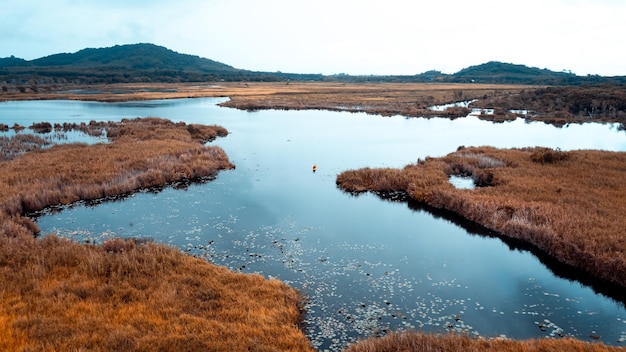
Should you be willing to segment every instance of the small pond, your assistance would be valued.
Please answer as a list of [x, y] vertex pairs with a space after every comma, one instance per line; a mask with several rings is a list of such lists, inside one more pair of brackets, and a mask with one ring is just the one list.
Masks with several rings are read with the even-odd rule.
[[[609, 345], [626, 344], [625, 294], [571, 280], [577, 275], [552, 266], [517, 244], [504, 242], [487, 231], [449, 215], [434, 212], [411, 203], [383, 200], [372, 194], [353, 196], [336, 189], [335, 176], [343, 170], [365, 167], [400, 167], [428, 156], [442, 156], [463, 146], [490, 145], [500, 147], [542, 146], [565, 149], [598, 149], [626, 151], [626, 132], [611, 124], [568, 125], [560, 127], [520, 120], [502, 123], [484, 122], [475, 117], [456, 119], [385, 117], [354, 113], [317, 111], [270, 111], [248, 112], [217, 107], [223, 99], [184, 99], [176, 100], [120, 103], [92, 103], [65, 101], [0, 102], [0, 123], [29, 125], [33, 122], [74, 122], [156, 116], [191, 123], [220, 124], [232, 133], [212, 143], [221, 146], [238, 168], [222, 172], [211, 182], [139, 192], [123, 199], [96, 204], [78, 204], [45, 212], [36, 220], [44, 233], [54, 233], [81, 241], [99, 241], [115, 236], [148, 238], [170, 244], [233, 270], [279, 278], [307, 295], [306, 333], [317, 349], [338, 351], [359, 337], [382, 335], [389, 330], [412, 329], [436, 332], [455, 330], [475, 336], [524, 338], [572, 336], [588, 341], [593, 334]], [[310, 170], [317, 163], [317, 173]]]

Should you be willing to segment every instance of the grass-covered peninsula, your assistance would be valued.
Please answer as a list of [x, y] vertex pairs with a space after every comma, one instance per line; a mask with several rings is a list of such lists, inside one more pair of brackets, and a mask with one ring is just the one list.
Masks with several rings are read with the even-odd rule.
[[[586, 150], [566, 152], [542, 148], [507, 149], [481, 148], [462, 148], [444, 157], [426, 159], [400, 169], [378, 169], [368, 168], [346, 171], [337, 176], [336, 181], [340, 188], [352, 192], [372, 191], [381, 192], [404, 192], [412, 199], [435, 208], [451, 211], [498, 233], [533, 245], [556, 260], [620, 287], [626, 288], [626, 232], [623, 215], [626, 211], [626, 153]], [[472, 177], [477, 187], [473, 189], [457, 189], [447, 180], [451, 174]]]
[[297, 291], [275, 280], [267, 280], [260, 276], [234, 273], [183, 253], [177, 249], [157, 244], [115, 239], [98, 246], [77, 243], [51, 235], [35, 238], [38, 228], [25, 214], [51, 206], [79, 201], [114, 197], [144, 188], [165, 186], [170, 183], [214, 177], [218, 171], [234, 167], [222, 149], [215, 146], [204, 146], [205, 142], [227, 134], [227, 130], [219, 126], [190, 125], [153, 118], [103, 123], [93, 123], [58, 128], [76, 128], [97, 135], [105, 130], [110, 142], [96, 145], [78, 144], [57, 145], [20, 154], [20, 143], [10, 144], [14, 149], [3, 148], [10, 156], [1, 161], [0, 188], [0, 325], [0, 351], [207, 351], [264, 351], [285, 350], [308, 351], [311, 347], [298, 325], [301, 318], [301, 297]]

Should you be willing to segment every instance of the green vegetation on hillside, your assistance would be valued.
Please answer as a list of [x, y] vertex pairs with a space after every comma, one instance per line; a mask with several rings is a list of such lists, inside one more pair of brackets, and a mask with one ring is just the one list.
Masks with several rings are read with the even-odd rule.
[[145, 43], [139, 44], [121, 45], [105, 48], [87, 48], [74, 53], [60, 53], [29, 61], [15, 58], [0, 58], [0, 82], [25, 85], [75, 83], [80, 84], [150, 82], [172, 82], [229, 81], [279, 81], [291, 79], [319, 79], [321, 75], [305, 75], [257, 72], [240, 69], [215, 61], [197, 56], [178, 53], [164, 47]]
[[14, 57], [0, 58], [0, 83], [11, 84], [57, 84], [61, 83], [94, 84], [98, 83], [163, 82], [239, 81], [256, 82], [294, 81], [361, 82], [402, 82], [421, 83], [428, 82], [551, 85], [571, 85], [604, 83], [619, 84], [626, 84], [626, 77], [579, 76], [566, 72], [559, 72], [500, 62], [491, 62], [466, 68], [454, 74], [446, 74], [433, 70], [413, 75], [369, 75], [353, 76], [344, 74], [328, 75], [304, 73], [261, 72], [235, 68], [222, 63], [192, 55], [182, 54], [154, 44], [140, 43], [142, 44], [118, 45], [106, 48], [87, 48], [74, 53], [60, 53], [28, 61]]

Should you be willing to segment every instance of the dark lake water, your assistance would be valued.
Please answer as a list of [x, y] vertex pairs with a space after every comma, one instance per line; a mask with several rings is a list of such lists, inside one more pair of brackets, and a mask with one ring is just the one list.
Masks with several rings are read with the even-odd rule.
[[[0, 122], [11, 126], [16, 122], [27, 127], [32, 122], [69, 122], [155, 116], [191, 123], [220, 124], [232, 133], [212, 143], [221, 146], [238, 168], [222, 172], [212, 182], [140, 192], [124, 199], [92, 205], [80, 204], [45, 212], [36, 220], [44, 233], [54, 233], [81, 241], [99, 241], [116, 236], [149, 238], [176, 246], [236, 271], [255, 272], [287, 282], [307, 295], [306, 332], [316, 349], [338, 351], [357, 338], [383, 334], [389, 330], [412, 329], [436, 332], [455, 330], [478, 336], [524, 338], [571, 336], [590, 341], [590, 335], [599, 335], [602, 342], [614, 345], [626, 344], [625, 292], [592, 287], [570, 278], [576, 274], [547, 266], [532, 253], [493, 237], [487, 232], [446, 215], [432, 213], [411, 203], [386, 201], [370, 194], [353, 196], [336, 189], [335, 176], [343, 170], [364, 167], [401, 167], [427, 156], [442, 156], [462, 145], [508, 147], [544, 146], [566, 150], [591, 149], [626, 151], [626, 132], [611, 124], [568, 125], [559, 128], [541, 123], [512, 122], [495, 124], [472, 117], [454, 120], [393, 117], [319, 111], [271, 111], [247, 112], [215, 106], [224, 99], [183, 99], [179, 100], [120, 103], [91, 103], [67, 101], [0, 102]], [[318, 167], [316, 174], [310, 170], [314, 162]]]

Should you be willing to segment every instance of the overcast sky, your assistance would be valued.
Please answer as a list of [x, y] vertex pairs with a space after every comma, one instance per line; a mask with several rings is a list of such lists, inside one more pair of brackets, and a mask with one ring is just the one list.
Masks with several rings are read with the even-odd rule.
[[15, 56], [29, 60], [57, 53], [78, 51], [84, 48], [108, 47], [119, 44], [154, 43], [181, 53], [196, 55], [248, 70], [333, 74], [416, 74], [431, 70], [453, 73], [470, 66], [492, 61], [499, 61], [559, 71], [569, 70], [578, 75], [597, 74], [605, 76], [626, 75], [626, 0], [526, 0], [522, 1], [478, 0], [208, 0], [0, 0], [0, 57]]

